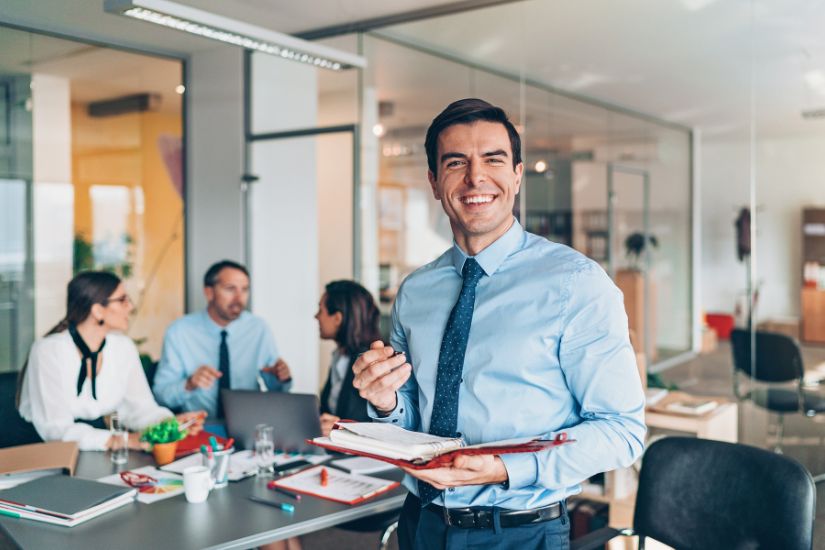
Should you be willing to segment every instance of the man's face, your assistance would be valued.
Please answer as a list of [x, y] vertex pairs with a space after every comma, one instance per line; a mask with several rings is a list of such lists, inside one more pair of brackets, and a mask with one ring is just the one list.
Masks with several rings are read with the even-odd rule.
[[232, 268], [224, 268], [218, 274], [214, 286], [205, 287], [204, 291], [208, 304], [208, 308], [219, 318], [227, 322], [235, 321], [247, 306], [249, 295], [249, 279], [242, 271]]
[[442, 131], [438, 138], [438, 174], [428, 173], [434, 196], [442, 205], [450, 220], [455, 239], [465, 252], [475, 255], [506, 232], [511, 225], [514, 201], [520, 187], [523, 166], [520, 162], [514, 169], [511, 146], [507, 131], [503, 124], [485, 121], [477, 121], [470, 124], [462, 124], [451, 126]]

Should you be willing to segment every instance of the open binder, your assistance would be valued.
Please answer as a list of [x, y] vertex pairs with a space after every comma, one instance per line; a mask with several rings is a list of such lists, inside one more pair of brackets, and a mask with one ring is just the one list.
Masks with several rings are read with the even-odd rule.
[[466, 445], [461, 438], [446, 438], [410, 431], [393, 425], [380, 423], [360, 423], [342, 422], [335, 425], [329, 437], [316, 438], [307, 441], [328, 450], [353, 455], [368, 457], [411, 469], [428, 469], [440, 467], [450, 463], [456, 455], [472, 455], [526, 453], [538, 452], [574, 442], [563, 432], [558, 434], [552, 439], [543, 439], [539, 437], [529, 437], [491, 442], [475, 445]]

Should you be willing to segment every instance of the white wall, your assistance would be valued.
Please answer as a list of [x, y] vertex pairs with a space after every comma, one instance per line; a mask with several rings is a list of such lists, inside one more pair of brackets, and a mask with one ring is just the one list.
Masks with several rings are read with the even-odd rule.
[[67, 79], [35, 73], [32, 77], [33, 185], [33, 217], [35, 288], [35, 335], [39, 336], [45, 333], [65, 315], [66, 295], [66, 282], [72, 277], [74, 222], [74, 190], [72, 186], [70, 84]]
[[[757, 261], [756, 281], [760, 284], [760, 296], [756, 314], [757, 320], [799, 316], [799, 295], [801, 279], [801, 209], [807, 206], [825, 207], [825, 159], [822, 135], [757, 138], [754, 156], [756, 185]], [[745, 292], [746, 266], [735, 259], [735, 235], [734, 222], [739, 208], [749, 204], [749, 175], [750, 149], [745, 138], [722, 140], [705, 139], [702, 146], [702, 289], [702, 303], [706, 311], [732, 312], [737, 294]]]
[[[252, 168], [261, 179], [252, 185], [250, 211], [253, 311], [270, 324], [284, 359], [291, 367], [295, 383], [293, 391], [303, 393], [317, 393], [319, 384], [319, 356], [317, 324], [313, 317], [319, 297], [318, 196], [315, 137], [309, 137], [256, 142], [252, 148]], [[254, 55], [252, 74], [253, 97], [252, 114], [256, 129], [270, 131], [281, 129], [315, 127], [317, 118], [317, 78], [315, 68], [265, 55]]]
[[205, 307], [202, 278], [206, 270], [214, 262], [223, 259], [243, 260], [243, 225], [240, 180], [243, 170], [243, 55], [241, 49], [232, 47], [218, 47], [193, 54], [189, 66], [190, 81], [186, 94], [187, 106], [187, 186], [185, 190], [187, 258], [187, 288], [188, 310], [195, 310]]

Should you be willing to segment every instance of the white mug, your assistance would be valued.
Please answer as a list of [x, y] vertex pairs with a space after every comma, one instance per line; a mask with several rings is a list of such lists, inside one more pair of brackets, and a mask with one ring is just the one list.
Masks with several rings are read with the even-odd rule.
[[184, 469], [183, 476], [184, 489], [186, 500], [191, 503], [200, 503], [206, 501], [210, 490], [214, 487], [214, 482], [211, 477], [210, 469], [205, 466], [192, 466]]

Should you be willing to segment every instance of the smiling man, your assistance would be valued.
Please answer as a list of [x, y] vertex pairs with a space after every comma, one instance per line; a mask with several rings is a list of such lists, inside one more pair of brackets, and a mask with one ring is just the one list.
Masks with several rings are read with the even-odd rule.
[[644, 449], [644, 397], [629, 338], [621, 293], [597, 264], [568, 247], [525, 232], [511, 214], [523, 173], [520, 137], [503, 110], [477, 98], [453, 102], [431, 122], [425, 141], [432, 192], [450, 219], [455, 244], [440, 257], [411, 274], [401, 285], [393, 309], [391, 347], [378, 342], [354, 364], [354, 385], [370, 404], [370, 415], [376, 420], [441, 436], [462, 437], [470, 444], [527, 436], [566, 434], [577, 442], [541, 453], [458, 457], [447, 467], [430, 470], [410, 470], [404, 484], [410, 489], [398, 529], [401, 549], [462, 548], [568, 548], [569, 530], [565, 498], [579, 492], [579, 484], [593, 474], [632, 464]]
[[206, 410], [211, 418], [222, 417], [219, 388], [258, 389], [262, 384], [272, 391], [287, 391], [292, 383], [288, 365], [280, 358], [272, 333], [264, 320], [246, 311], [250, 286], [248, 271], [243, 265], [227, 260], [213, 264], [204, 275], [204, 292], [207, 302], [206, 310], [189, 314], [173, 323], [166, 331], [160, 363], [154, 380], [153, 391], [159, 403], [178, 410]]

